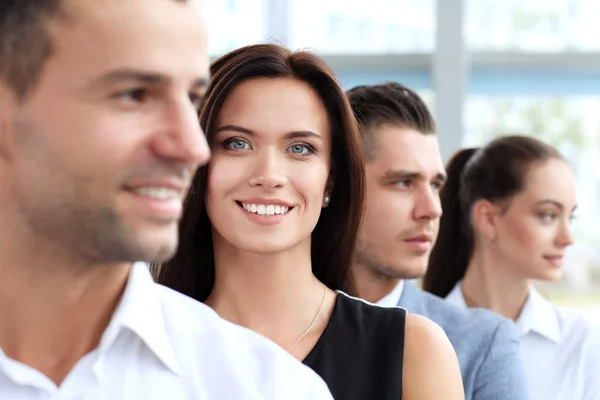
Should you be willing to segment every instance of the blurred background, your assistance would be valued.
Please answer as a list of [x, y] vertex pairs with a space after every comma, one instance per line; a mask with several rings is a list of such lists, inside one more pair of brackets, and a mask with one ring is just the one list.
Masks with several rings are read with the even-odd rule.
[[202, 0], [209, 27], [210, 54], [215, 57], [241, 46], [258, 42], [275, 41], [291, 48], [312, 50], [324, 58], [334, 70], [344, 89], [360, 84], [372, 84], [387, 80], [398, 81], [418, 91], [434, 112], [438, 125], [438, 132], [444, 160], [460, 147], [480, 145], [499, 135], [517, 133], [532, 135], [558, 147], [572, 163], [577, 173], [579, 206], [574, 226], [577, 243], [568, 250], [564, 279], [557, 283], [540, 285], [540, 290], [557, 303], [578, 308], [590, 318], [600, 322], [600, 0]]

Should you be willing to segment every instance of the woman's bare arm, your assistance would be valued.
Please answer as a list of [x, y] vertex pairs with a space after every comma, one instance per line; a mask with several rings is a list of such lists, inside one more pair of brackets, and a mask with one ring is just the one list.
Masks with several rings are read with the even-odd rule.
[[451, 344], [442, 329], [430, 320], [418, 315], [408, 314], [406, 321], [403, 375], [403, 400], [464, 400], [464, 391], [457, 357]]

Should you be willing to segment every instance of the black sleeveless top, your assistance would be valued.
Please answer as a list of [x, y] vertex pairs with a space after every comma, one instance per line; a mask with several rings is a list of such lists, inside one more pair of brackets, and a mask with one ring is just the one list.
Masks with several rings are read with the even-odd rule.
[[387, 308], [374, 305], [338, 292], [335, 305], [329, 322], [319, 340], [303, 362], [321, 376], [328, 386], [335, 400], [400, 400], [402, 396], [402, 379], [406, 310], [398, 307]]

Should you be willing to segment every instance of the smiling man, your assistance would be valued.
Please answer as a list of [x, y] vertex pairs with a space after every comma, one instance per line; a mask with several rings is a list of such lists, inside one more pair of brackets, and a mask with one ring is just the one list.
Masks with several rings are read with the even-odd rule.
[[357, 252], [352, 271], [355, 285], [360, 297], [383, 306], [401, 306], [411, 313], [423, 315], [441, 326], [450, 340], [458, 357], [467, 400], [519, 400], [527, 398], [524, 370], [519, 354], [515, 329], [511, 322], [485, 310], [464, 310], [449, 304], [443, 300], [420, 290], [406, 280], [421, 277], [425, 274], [432, 246], [437, 237], [440, 217], [442, 213], [439, 192], [446, 178], [435, 132], [435, 124], [427, 107], [415, 92], [397, 83], [385, 83], [380, 85], [355, 87], [347, 93], [356, 117], [360, 121], [367, 160], [367, 196], [365, 213], [359, 235]]
[[197, 166], [207, 162], [210, 153], [196, 113], [209, 81], [209, 67], [205, 25], [195, 0], [3, 0], [0, 4], [0, 228], [0, 399], [187, 399], [210, 398], [295, 399], [332, 398], [322, 380], [268, 340], [218, 318], [210, 308], [154, 283], [145, 264], [135, 261], [158, 262], [172, 257], [178, 243], [178, 227], [183, 201]]

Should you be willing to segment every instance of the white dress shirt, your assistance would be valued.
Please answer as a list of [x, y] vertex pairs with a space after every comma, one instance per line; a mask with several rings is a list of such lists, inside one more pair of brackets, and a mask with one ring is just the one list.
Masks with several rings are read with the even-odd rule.
[[397, 307], [399, 303], [400, 298], [401, 298], [404, 286], [404, 280], [402, 279], [394, 289], [387, 295], [378, 301], [376, 304], [385, 307]]
[[145, 264], [137, 262], [132, 268], [124, 294], [97, 348], [79, 361], [59, 387], [37, 370], [9, 358], [0, 350], [0, 400], [165, 400], [304, 399], [332, 399], [326, 385], [321, 378], [274, 343], [256, 333], [223, 320], [209, 307], [163, 286], [154, 283]]
[[[530, 286], [528, 298], [516, 323], [530, 394], [532, 400], [600, 400], [600, 328], [578, 315], [576, 311], [556, 306], [540, 295], [534, 287]], [[449, 302], [467, 308], [459, 282], [445, 299]]]

